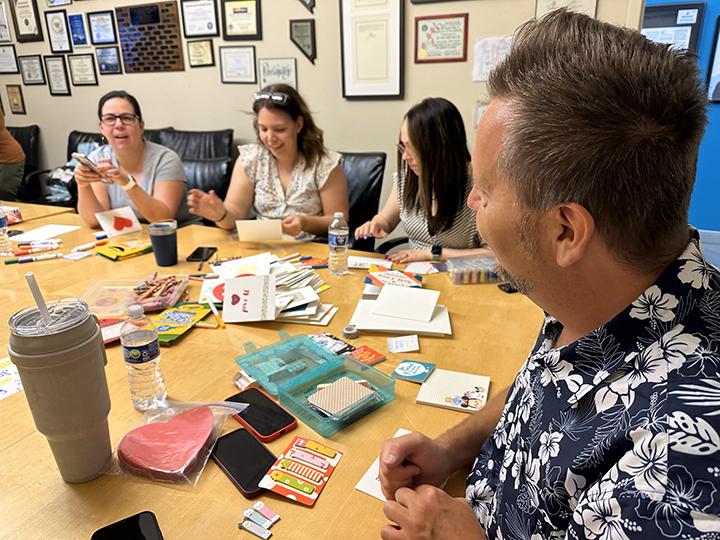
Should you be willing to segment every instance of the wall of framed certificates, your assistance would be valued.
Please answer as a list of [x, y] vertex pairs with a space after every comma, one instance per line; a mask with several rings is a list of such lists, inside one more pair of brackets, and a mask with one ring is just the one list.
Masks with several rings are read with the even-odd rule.
[[[96, 103], [109, 90], [124, 89], [139, 98], [147, 128], [169, 126], [190, 130], [233, 128], [239, 143], [256, 140], [250, 112], [254, 94], [265, 85], [283, 83], [296, 87], [309, 104], [317, 124], [323, 129], [328, 147], [347, 151], [384, 151], [392, 156], [402, 117], [413, 104], [430, 95], [445, 96], [459, 107], [470, 138], [478, 101], [483, 99], [484, 82], [473, 82], [473, 68], [478, 54], [498, 52], [515, 29], [549, 0], [61, 0], [0, 0], [0, 97], [9, 125], [39, 124], [42, 130], [42, 164], [52, 166], [63, 161], [69, 130], [97, 130]], [[602, 18], [636, 28], [641, 20], [641, 0], [571, 0], [576, 3], [594, 3]], [[479, 38], [504, 38], [488, 45]], [[394, 168], [388, 161], [386, 185]], [[8, 100], [8, 84], [13, 103]]]

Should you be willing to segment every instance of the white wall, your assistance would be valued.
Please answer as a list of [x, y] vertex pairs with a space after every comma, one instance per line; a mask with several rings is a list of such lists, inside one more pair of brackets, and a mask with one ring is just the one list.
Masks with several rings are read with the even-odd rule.
[[[65, 159], [67, 135], [73, 129], [89, 131], [97, 129], [96, 107], [99, 96], [113, 89], [124, 89], [139, 98], [147, 128], [173, 126], [178, 129], [199, 130], [233, 128], [238, 142], [252, 141], [254, 137], [249, 111], [257, 85], [221, 84], [216, 50], [219, 45], [254, 44], [258, 58], [297, 56], [298, 85], [325, 134], [326, 145], [333, 149], [351, 151], [385, 151], [388, 155], [383, 201], [389, 188], [399, 125], [406, 110], [425, 96], [443, 96], [454, 102], [464, 116], [469, 141], [473, 140], [473, 119], [476, 100], [484, 94], [484, 84], [472, 82], [473, 43], [477, 37], [509, 36], [520, 23], [534, 16], [535, 0], [462, 0], [413, 5], [405, 0], [405, 98], [401, 100], [377, 101], [349, 101], [342, 98], [338, 0], [316, 0], [315, 14], [311, 15], [297, 0], [262, 0], [264, 40], [257, 42], [224, 42], [221, 37], [214, 38], [216, 67], [188, 68], [185, 47], [186, 72], [99, 76], [99, 87], [72, 87], [71, 97], [50, 96], [48, 86], [22, 86], [27, 115], [10, 114], [5, 87], [0, 90], [8, 126], [38, 124], [41, 130], [42, 162], [47, 167], [60, 165]], [[413, 64], [414, 16], [469, 12], [468, 61], [463, 63]], [[598, 0], [597, 16], [602, 20], [637, 28], [643, 12], [643, 0]], [[309, 62], [289, 40], [289, 19], [315, 18], [317, 33], [317, 57], [315, 65]], [[77, 0], [64, 8], [70, 13], [88, 12], [120, 6], [146, 3], [147, 0]], [[43, 12], [47, 9], [46, 0], [37, 0], [45, 42], [16, 43], [17, 55], [50, 54]], [[21, 75], [0, 75], [0, 85], [21, 83]], [[94, 48], [81, 48], [73, 52], [91, 52]]]

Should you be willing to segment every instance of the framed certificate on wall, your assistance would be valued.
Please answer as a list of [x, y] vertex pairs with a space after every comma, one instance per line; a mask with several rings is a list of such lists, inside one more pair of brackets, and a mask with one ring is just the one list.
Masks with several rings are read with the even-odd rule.
[[218, 19], [215, 0], [181, 0], [181, 5], [183, 28], [183, 32], [186, 38], [205, 37], [219, 36]]
[[73, 85], [78, 86], [98, 86], [97, 72], [95, 67], [94, 56], [89, 53], [80, 54], [68, 55], [68, 62], [70, 74], [70, 78]]
[[59, 55], [57, 56], [44, 56], [45, 67], [46, 71], [50, 94], [54, 96], [71, 96], [71, 91], [68, 79], [68, 74], [64, 56]]
[[223, 28], [223, 40], [262, 40], [262, 35], [261, 0], [221, 0]]
[[59, 54], [63, 53], [72, 52], [72, 47], [69, 29], [65, 10], [58, 10], [54, 11], [45, 11], [44, 13], [50, 46], [51, 51], [55, 54]]
[[87, 17], [92, 45], [117, 44], [117, 37], [114, 17], [112, 11], [88, 12]]
[[219, 47], [220, 64], [221, 72], [221, 80], [223, 83], [246, 84], [255, 84], [257, 80], [255, 65], [255, 46], [234, 46], [232, 47]]
[[45, 85], [46, 81], [42, 63], [41, 55], [28, 55], [26, 56], [19, 56], [18, 61], [23, 82], [26, 85]]
[[0, 74], [17, 74], [19, 71], [15, 49], [13, 43], [8, 45], [0, 45]]
[[13, 13], [13, 19], [15, 31], [15, 35], [18, 42], [26, 42], [43, 41], [43, 37], [37, 5], [37, 0], [9, 0]]

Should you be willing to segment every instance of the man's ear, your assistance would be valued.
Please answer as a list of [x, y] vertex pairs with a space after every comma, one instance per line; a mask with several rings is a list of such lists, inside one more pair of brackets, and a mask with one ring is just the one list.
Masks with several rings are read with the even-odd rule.
[[580, 261], [585, 255], [595, 230], [594, 218], [585, 207], [577, 203], [567, 203], [556, 206], [550, 213], [552, 238], [555, 260], [559, 267], [568, 267]]

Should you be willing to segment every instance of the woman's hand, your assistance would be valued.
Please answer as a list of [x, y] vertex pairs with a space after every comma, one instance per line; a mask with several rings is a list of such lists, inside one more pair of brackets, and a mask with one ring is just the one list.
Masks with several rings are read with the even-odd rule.
[[97, 173], [91, 169], [79, 163], [74, 170], [74, 175], [77, 185], [81, 188], [90, 187], [92, 183], [99, 182], [104, 182], [103, 178]]
[[387, 256], [392, 262], [400, 264], [406, 264], [418, 261], [432, 261], [432, 255], [431, 250], [427, 249], [426, 250], [418, 249], [405, 249], [392, 253]]
[[223, 201], [215, 194], [214, 190], [210, 190], [210, 192], [206, 193], [198, 189], [193, 188], [188, 192], [187, 199], [187, 204], [191, 213], [215, 222], [222, 220], [226, 212]]
[[377, 215], [373, 219], [356, 228], [355, 233], [355, 239], [372, 237], [377, 238], [382, 238], [386, 237], [389, 231], [385, 230], [381, 224]]
[[301, 214], [286, 217], [282, 221], [282, 229], [283, 233], [294, 237], [298, 236], [304, 229], [305, 223], [305, 216]]

